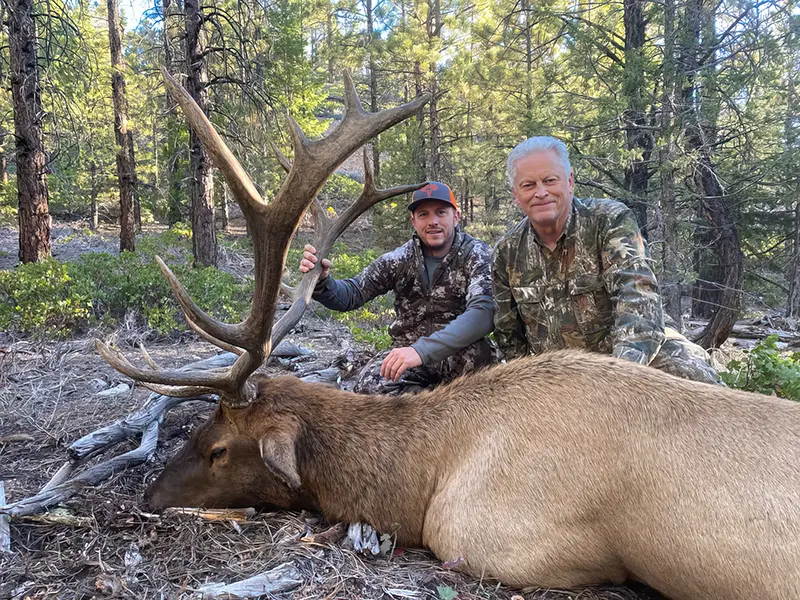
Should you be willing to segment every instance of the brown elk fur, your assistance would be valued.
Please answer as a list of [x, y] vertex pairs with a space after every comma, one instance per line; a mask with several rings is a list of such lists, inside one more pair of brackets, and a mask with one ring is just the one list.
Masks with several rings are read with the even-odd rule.
[[634, 578], [677, 600], [800, 599], [800, 403], [681, 380], [657, 371], [594, 354], [559, 352], [522, 359], [469, 376], [442, 388], [415, 396], [387, 397], [361, 396], [318, 385], [304, 384], [291, 377], [257, 379], [258, 399], [247, 409], [219, 408], [147, 491], [151, 506], [267, 504], [290, 508], [317, 507], [331, 520], [368, 522], [381, 532], [396, 531], [399, 544], [428, 546], [443, 561], [464, 560], [462, 569], [473, 575], [491, 577], [514, 586], [571, 587]]

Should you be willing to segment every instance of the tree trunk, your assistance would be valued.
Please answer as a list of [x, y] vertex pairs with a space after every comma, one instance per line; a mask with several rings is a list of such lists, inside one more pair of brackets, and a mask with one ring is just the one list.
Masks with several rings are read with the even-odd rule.
[[645, 58], [643, 49], [645, 41], [645, 21], [643, 12], [644, 0], [624, 0], [625, 54], [625, 61], [623, 81], [623, 93], [628, 103], [623, 116], [626, 142], [625, 146], [630, 155], [625, 168], [624, 182], [628, 197], [625, 202], [633, 210], [643, 235], [647, 238], [647, 197], [649, 173], [648, 166], [653, 146], [653, 142], [647, 127], [647, 100], [645, 96]]
[[[788, 273], [789, 287], [786, 313], [788, 317], [800, 318], [800, 176], [797, 171], [800, 166], [800, 142], [797, 131], [797, 120], [800, 113], [800, 95], [797, 90], [795, 80], [797, 70], [800, 66], [800, 21], [795, 17], [792, 21], [786, 45], [789, 49], [786, 66], [787, 80], [787, 110], [784, 128], [784, 152], [783, 159], [786, 182], [785, 187], [790, 204], [794, 202], [794, 234], [791, 247], [791, 259]], [[787, 7], [788, 14], [794, 14], [798, 2], [790, 1]]]
[[[378, 93], [377, 68], [375, 59], [377, 39], [375, 35], [373, 21], [373, 4], [372, 0], [365, 0], [367, 22], [369, 78], [370, 108], [372, 112], [378, 112]], [[374, 173], [376, 184], [380, 184], [380, 156], [379, 137], [376, 135], [371, 144]]]
[[90, 207], [90, 229], [93, 231], [97, 231], [99, 227], [99, 214], [97, 201], [99, 193], [99, 185], [97, 179], [97, 166], [94, 160], [89, 163], [90, 179], [90, 196], [91, 200]]
[[4, 0], [8, 15], [10, 66], [10, 78], [14, 116], [16, 147], [17, 184], [19, 204], [18, 216], [19, 228], [19, 260], [24, 263], [41, 261], [51, 255], [51, 217], [49, 213], [48, 194], [46, 175], [46, 157], [44, 149], [42, 126], [43, 110], [37, 63], [37, 39], [32, 0]]
[[225, 181], [220, 181], [223, 191], [221, 205], [221, 222], [222, 230], [226, 232], [229, 230], [230, 222], [230, 213], [229, 209], [230, 205], [230, 191]]
[[[427, 177], [437, 181], [441, 180], [441, 129], [438, 111], [438, 93], [437, 60], [433, 58], [429, 64], [429, 75], [431, 99], [428, 104], [429, 108], [429, 143], [426, 169]], [[436, 56], [438, 49], [435, 44], [440, 35], [441, 27], [441, 13], [440, 0], [429, 0], [429, 8], [427, 24], [428, 44], [431, 57]]]
[[[167, 221], [170, 226], [174, 225], [183, 219], [182, 211], [183, 205], [181, 190], [180, 163], [180, 148], [178, 143], [180, 126], [177, 122], [175, 114], [177, 108], [169, 94], [165, 90], [165, 130], [167, 139], [166, 144], [166, 169], [162, 170], [166, 173]], [[171, 0], [162, 0], [164, 22], [162, 34], [163, 38], [165, 66], [170, 73], [175, 72], [175, 54], [173, 48], [173, 37], [171, 31], [171, 25], [174, 19]]]
[[[217, 261], [217, 248], [213, 194], [213, 179], [212, 164], [199, 139], [190, 129], [190, 192], [192, 212], [192, 235], [195, 266], [215, 266]], [[186, 0], [184, 4], [186, 27], [187, 90], [202, 111], [208, 115], [208, 75], [205, 57], [207, 42], [203, 29], [204, 19], [198, 0]]]
[[135, 251], [135, 233], [137, 221], [135, 211], [135, 188], [136, 182], [134, 152], [131, 133], [127, 127], [127, 113], [128, 109], [124, 74], [125, 64], [122, 53], [122, 28], [120, 20], [118, 0], [107, 0], [109, 37], [112, 71], [112, 95], [114, 110], [114, 130], [118, 150], [116, 160], [120, 194], [120, 251]]
[[790, 289], [787, 306], [787, 316], [796, 318], [800, 318], [800, 199], [798, 199], [795, 208], [794, 231], [794, 241], [793, 246], [794, 252], [792, 261], [793, 267], [793, 271], [790, 283]]
[[[743, 272], [743, 259], [736, 227], [727, 204], [727, 197], [717, 176], [712, 157], [716, 134], [716, 120], [719, 108], [713, 79], [716, 75], [713, 67], [715, 54], [711, 49], [717, 43], [713, 32], [715, 13], [713, 0], [691, 0], [686, 4], [685, 38], [688, 42], [682, 53], [682, 65], [685, 81], [683, 93], [685, 124], [686, 150], [694, 159], [693, 183], [699, 197], [698, 212], [708, 225], [701, 232], [701, 238], [711, 247], [714, 257], [706, 259], [701, 249], [697, 266], [701, 275], [700, 285], [695, 288], [695, 300], [703, 300], [713, 312], [708, 325], [697, 342], [706, 348], [719, 347], [728, 337], [741, 307]], [[712, 67], [704, 69], [704, 87], [700, 94], [700, 67], [699, 54], [702, 49]]]
[[660, 218], [662, 246], [662, 269], [660, 279], [663, 306], [665, 311], [675, 322], [676, 327], [682, 331], [683, 326], [681, 302], [681, 279], [679, 273], [678, 258], [680, 254], [679, 223], [676, 204], [675, 173], [674, 163], [676, 152], [674, 137], [674, 108], [676, 84], [675, 41], [675, 0], [665, 0], [664, 11], [664, 58], [662, 64], [662, 83], [663, 91], [661, 101], [661, 142], [659, 150], [660, 198]]
[[531, 32], [532, 28], [530, 0], [522, 0], [521, 7], [524, 17], [525, 59], [526, 78], [525, 83], [525, 116], [523, 126], [523, 131], [526, 138], [536, 135], [536, 129], [533, 114], [534, 109], [533, 94], [533, 49]]
[[4, 186], [8, 183], [7, 158], [5, 153], [4, 148], [0, 147], [0, 184]]

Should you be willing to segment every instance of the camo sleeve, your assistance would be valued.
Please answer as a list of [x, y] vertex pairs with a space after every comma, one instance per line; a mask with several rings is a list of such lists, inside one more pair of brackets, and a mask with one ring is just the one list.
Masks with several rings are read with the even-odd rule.
[[494, 321], [495, 330], [494, 335], [495, 341], [506, 359], [510, 360], [526, 355], [528, 350], [525, 334], [525, 327], [512, 294], [508, 274], [510, 266], [508, 254], [508, 246], [501, 241], [495, 248], [492, 261], [492, 273], [493, 295], [495, 304]]
[[[435, 364], [458, 352], [491, 333], [493, 328], [493, 313], [491, 265], [491, 246], [476, 239], [465, 266], [468, 276], [465, 311], [440, 330], [428, 336], [421, 337], [411, 345], [419, 353], [424, 365]], [[457, 295], [461, 292], [454, 288], [451, 293]]]
[[601, 241], [601, 255], [603, 266], [603, 278], [612, 300], [614, 315], [614, 322], [611, 332], [613, 343], [613, 356], [641, 364], [648, 364], [656, 355], [665, 338], [661, 300], [658, 285], [646, 254], [644, 242], [633, 214], [626, 209], [611, 216]]
[[318, 283], [313, 293], [312, 298], [332, 310], [345, 312], [357, 309], [376, 297], [392, 290], [396, 281], [397, 271], [402, 260], [403, 246], [378, 258], [368, 265], [360, 274], [355, 277], [342, 280], [337, 280], [330, 275]]

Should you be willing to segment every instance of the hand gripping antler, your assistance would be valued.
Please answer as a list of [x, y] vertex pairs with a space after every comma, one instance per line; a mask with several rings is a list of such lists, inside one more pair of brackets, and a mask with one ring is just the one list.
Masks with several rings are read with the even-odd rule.
[[[350, 154], [375, 136], [412, 115], [428, 100], [428, 96], [422, 96], [405, 105], [375, 113], [364, 112], [351, 77], [345, 72], [345, 116], [337, 128], [327, 137], [312, 141], [308, 140], [295, 120], [288, 116], [294, 153], [291, 165], [283, 158], [289, 173], [274, 200], [267, 205], [241, 165], [216, 132], [208, 119], [188, 94], [166, 71], [162, 70], [168, 90], [184, 112], [187, 119], [214, 163], [223, 174], [247, 221], [252, 238], [255, 258], [253, 303], [249, 316], [239, 324], [225, 324], [207, 314], [197, 306], [169, 268], [160, 258], [156, 258], [191, 326], [206, 339], [225, 349], [238, 348], [244, 350], [231, 368], [221, 372], [189, 372], [173, 370], [148, 370], [139, 368], [101, 342], [97, 342], [98, 351], [117, 370], [160, 393], [181, 397], [216, 391], [227, 405], [234, 407], [248, 406], [254, 398], [254, 390], [248, 383], [249, 376], [263, 363], [272, 349], [300, 318], [310, 300], [320, 269], [316, 268], [305, 275], [296, 289], [288, 290], [294, 302], [272, 331], [278, 295], [282, 287], [281, 279], [290, 242], [304, 214], [327, 179]], [[423, 184], [380, 190], [375, 188], [372, 169], [365, 157], [365, 185], [360, 198], [337, 219], [328, 219], [317, 206], [315, 213], [317, 228], [315, 239], [320, 256], [324, 257], [343, 230], [368, 208], [382, 200], [417, 189]]]

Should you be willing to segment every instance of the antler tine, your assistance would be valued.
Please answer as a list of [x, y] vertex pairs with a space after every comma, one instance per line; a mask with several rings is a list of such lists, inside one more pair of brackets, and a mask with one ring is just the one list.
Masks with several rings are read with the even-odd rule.
[[425, 94], [406, 104], [375, 113], [365, 112], [361, 106], [352, 78], [346, 75], [345, 92], [346, 112], [341, 122], [328, 136], [311, 142], [304, 136], [297, 135], [294, 120], [289, 120], [292, 126], [295, 155], [290, 172], [273, 204], [289, 202], [288, 197], [297, 196], [315, 196], [327, 177], [353, 152], [367, 141], [380, 133], [414, 114], [423, 105], [429, 101], [430, 95]]
[[[319, 259], [326, 258], [335, 241], [348, 226], [365, 211], [379, 202], [395, 196], [412, 192], [424, 186], [426, 182], [383, 189], [376, 189], [374, 182], [374, 172], [365, 147], [363, 156], [365, 170], [364, 187], [358, 199], [340, 217], [333, 219], [325, 219], [325, 226], [317, 229], [314, 238], [314, 243]], [[295, 296], [291, 307], [274, 326], [270, 341], [271, 347], [275, 347], [299, 320], [308, 305], [319, 278], [320, 268], [315, 268], [305, 274], [300, 283], [294, 290]]]
[[204, 113], [197, 105], [185, 89], [162, 66], [162, 73], [165, 80], [165, 85], [173, 98], [181, 107], [191, 127], [200, 139], [205, 150], [211, 157], [214, 164], [223, 174], [234, 196], [240, 205], [243, 211], [263, 212], [266, 204], [250, 178], [214, 128]]
[[427, 182], [398, 186], [385, 189], [379, 189], [375, 187], [374, 174], [374, 169], [369, 157], [366, 146], [363, 150], [363, 160], [365, 176], [363, 190], [356, 202], [352, 205], [340, 216], [332, 224], [330, 233], [331, 243], [336, 240], [347, 227], [364, 212], [379, 202], [400, 195], [413, 192], [425, 186]]
[[362, 113], [367, 114], [362, 107], [353, 78], [349, 69], [344, 70], [344, 104], [347, 111], [353, 110]]
[[231, 386], [228, 373], [216, 374], [206, 371], [197, 371], [191, 372], [172, 370], [145, 370], [135, 366], [122, 355], [113, 350], [100, 340], [96, 340], [96, 347], [101, 356], [114, 368], [125, 375], [144, 384], [159, 384], [171, 386], [183, 386], [188, 385], [201, 387], [212, 390], [229, 390]]
[[[172, 271], [160, 257], [156, 255], [155, 259], [169, 283], [174, 295], [184, 312], [186, 319], [191, 322], [195, 329], [202, 329], [209, 337], [222, 343], [239, 347], [246, 347], [247, 341], [246, 333], [241, 324], [233, 325], [226, 324], [205, 313], [192, 299]], [[212, 342], [221, 347], [218, 343]]]
[[214, 338], [196, 324], [186, 313], [184, 316], [187, 323], [193, 331], [198, 334], [201, 338], [218, 347], [229, 352], [239, 355], [243, 354], [244, 350], [243, 349]]

